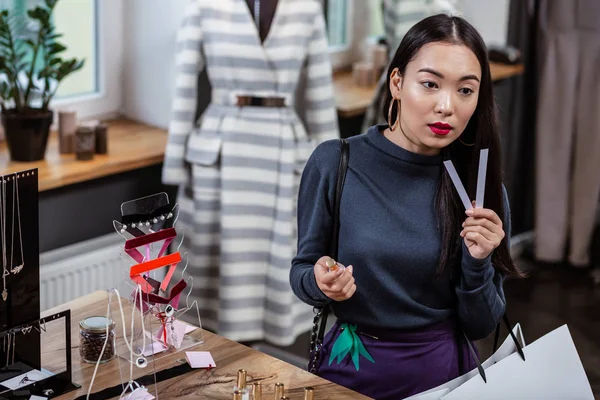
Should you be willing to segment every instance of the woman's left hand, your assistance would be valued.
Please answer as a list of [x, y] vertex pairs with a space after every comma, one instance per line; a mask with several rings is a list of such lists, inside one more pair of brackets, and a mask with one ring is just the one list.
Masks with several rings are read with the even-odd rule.
[[492, 209], [478, 208], [474, 208], [466, 211], [468, 217], [463, 224], [463, 229], [460, 235], [463, 238], [471, 256], [477, 259], [483, 259], [489, 256], [495, 248], [499, 246], [505, 235], [502, 222], [498, 215]]

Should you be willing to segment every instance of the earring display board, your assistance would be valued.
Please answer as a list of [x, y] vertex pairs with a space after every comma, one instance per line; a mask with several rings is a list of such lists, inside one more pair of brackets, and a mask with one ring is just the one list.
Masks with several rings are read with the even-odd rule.
[[[44, 398], [52, 398], [79, 388], [79, 385], [72, 383], [71, 336], [71, 316], [70, 309], [44, 317], [36, 319], [13, 327], [8, 330], [0, 332], [0, 345], [5, 353], [6, 366], [0, 370], [0, 399], [29, 399], [33, 396], [40, 396]], [[44, 356], [39, 365], [34, 366], [16, 350], [20, 343], [28, 343], [32, 337], [41, 342], [44, 349]]]
[[[38, 172], [36, 168], [12, 174], [0, 176], [0, 259], [2, 266], [0, 273], [0, 332], [9, 331], [14, 327], [23, 325], [40, 318], [39, 230], [38, 219]], [[31, 332], [13, 344], [15, 357], [35, 369], [41, 369], [41, 346], [39, 332]], [[7, 352], [0, 341], [0, 369], [7, 367]]]

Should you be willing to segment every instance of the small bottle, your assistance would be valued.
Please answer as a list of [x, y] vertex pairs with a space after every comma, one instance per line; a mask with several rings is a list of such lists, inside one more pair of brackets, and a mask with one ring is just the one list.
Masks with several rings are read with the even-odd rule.
[[233, 396], [233, 400], [242, 400], [242, 394], [239, 390], [235, 390]]
[[282, 383], [276, 383], [275, 386], [275, 393], [274, 400], [281, 400], [282, 397], [284, 397], [284, 384]]
[[240, 400], [249, 400], [249, 392], [246, 387], [246, 383], [247, 375], [246, 370], [242, 369], [240, 369], [239, 371], [238, 369], [237, 383], [235, 388], [234, 386], [234, 391], [240, 393], [242, 397], [241, 396]]
[[262, 387], [261, 382], [254, 382], [253, 385], [252, 396], [253, 394], [252, 400], [262, 400]]
[[306, 387], [305, 390], [305, 395], [304, 400], [314, 400], [314, 389], [311, 387]]
[[341, 267], [336, 261], [331, 258], [329, 258], [326, 262], [327, 267], [329, 272], [336, 271]]

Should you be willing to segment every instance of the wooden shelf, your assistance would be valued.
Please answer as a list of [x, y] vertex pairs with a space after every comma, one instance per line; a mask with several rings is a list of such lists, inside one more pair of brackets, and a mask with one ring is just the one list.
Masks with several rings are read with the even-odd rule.
[[10, 161], [6, 142], [0, 143], [0, 174], [8, 174], [27, 169], [38, 168], [39, 178], [39, 191], [45, 191], [98, 178], [129, 171], [161, 163], [163, 161], [167, 137], [166, 130], [125, 119], [107, 121], [108, 127], [108, 155], [95, 155], [93, 160], [87, 161], [77, 161], [74, 154], [59, 154], [57, 133], [52, 131], [48, 144], [45, 160], [27, 163]]
[[[376, 85], [365, 87], [358, 86], [354, 83], [351, 71], [341, 71], [334, 74], [333, 79], [335, 98], [337, 108], [339, 116], [346, 118], [353, 117], [364, 113], [371, 103], [376, 91]], [[490, 65], [491, 75], [494, 82], [521, 74], [524, 70], [524, 65], [509, 65], [491, 62]]]

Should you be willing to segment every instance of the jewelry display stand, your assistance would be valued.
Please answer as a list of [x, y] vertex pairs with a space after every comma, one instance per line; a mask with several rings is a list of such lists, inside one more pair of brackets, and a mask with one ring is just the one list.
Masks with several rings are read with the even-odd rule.
[[[40, 282], [38, 203], [38, 172], [36, 168], [0, 177], [0, 257], [2, 266], [0, 277], [0, 399], [8, 399], [29, 398], [32, 393], [49, 398], [58, 396], [79, 387], [71, 381], [71, 351], [70, 310], [40, 319]], [[63, 354], [51, 352], [55, 361], [60, 360], [60, 369], [42, 357], [42, 348], [51, 348], [61, 342], [61, 338], [65, 338], [62, 345]], [[52, 330], [54, 336], [46, 335], [45, 325], [59, 328]], [[52, 344], [48, 341], [52, 336]]]
[[[8, 364], [0, 372], [0, 399], [29, 399], [33, 396], [41, 396], [45, 398], [53, 398], [80, 388], [80, 386], [72, 382], [71, 337], [71, 315], [69, 309], [43, 318], [32, 320], [25, 324], [15, 326], [8, 330], [0, 332], [0, 342], [7, 351]], [[42, 343], [42, 347], [51, 349], [36, 365], [32, 365], [29, 360], [13, 348], [12, 344], [27, 343], [32, 339]]]
[[[176, 232], [175, 227], [178, 216], [178, 205], [170, 205], [167, 193], [159, 193], [150, 196], [126, 202], [121, 205], [122, 221], [113, 221], [114, 229], [126, 240], [119, 252], [125, 263], [124, 278], [130, 287], [130, 293], [122, 293], [129, 296], [130, 305], [134, 306], [137, 314], [133, 323], [133, 334], [137, 353], [145, 346], [147, 356], [153, 355], [153, 361], [203, 343], [202, 327], [197, 303], [189, 303], [189, 297], [193, 288], [193, 277], [186, 275], [187, 263], [187, 254], [180, 255], [177, 250], [165, 256], [170, 245], [179, 246], [183, 238]], [[117, 346], [119, 357], [129, 362], [129, 350], [124, 346]], [[134, 296], [137, 285], [144, 285], [144, 290], [140, 301], [139, 296]], [[181, 321], [184, 314], [187, 321], [198, 321], [194, 326]], [[144, 330], [141, 325], [140, 309], [143, 316]], [[144, 265], [152, 265], [149, 270], [145, 270]]]
[[[38, 219], [38, 180], [37, 169], [33, 169], [0, 177], [0, 258], [2, 262], [2, 268], [0, 272], [0, 331], [5, 331], [15, 327], [40, 318], [39, 232]], [[40, 341], [39, 335], [30, 335], [24, 340], [16, 343], [16, 353], [30, 365], [34, 368], [39, 368], [41, 356]], [[0, 345], [0, 368], [6, 367], [6, 357]]]

